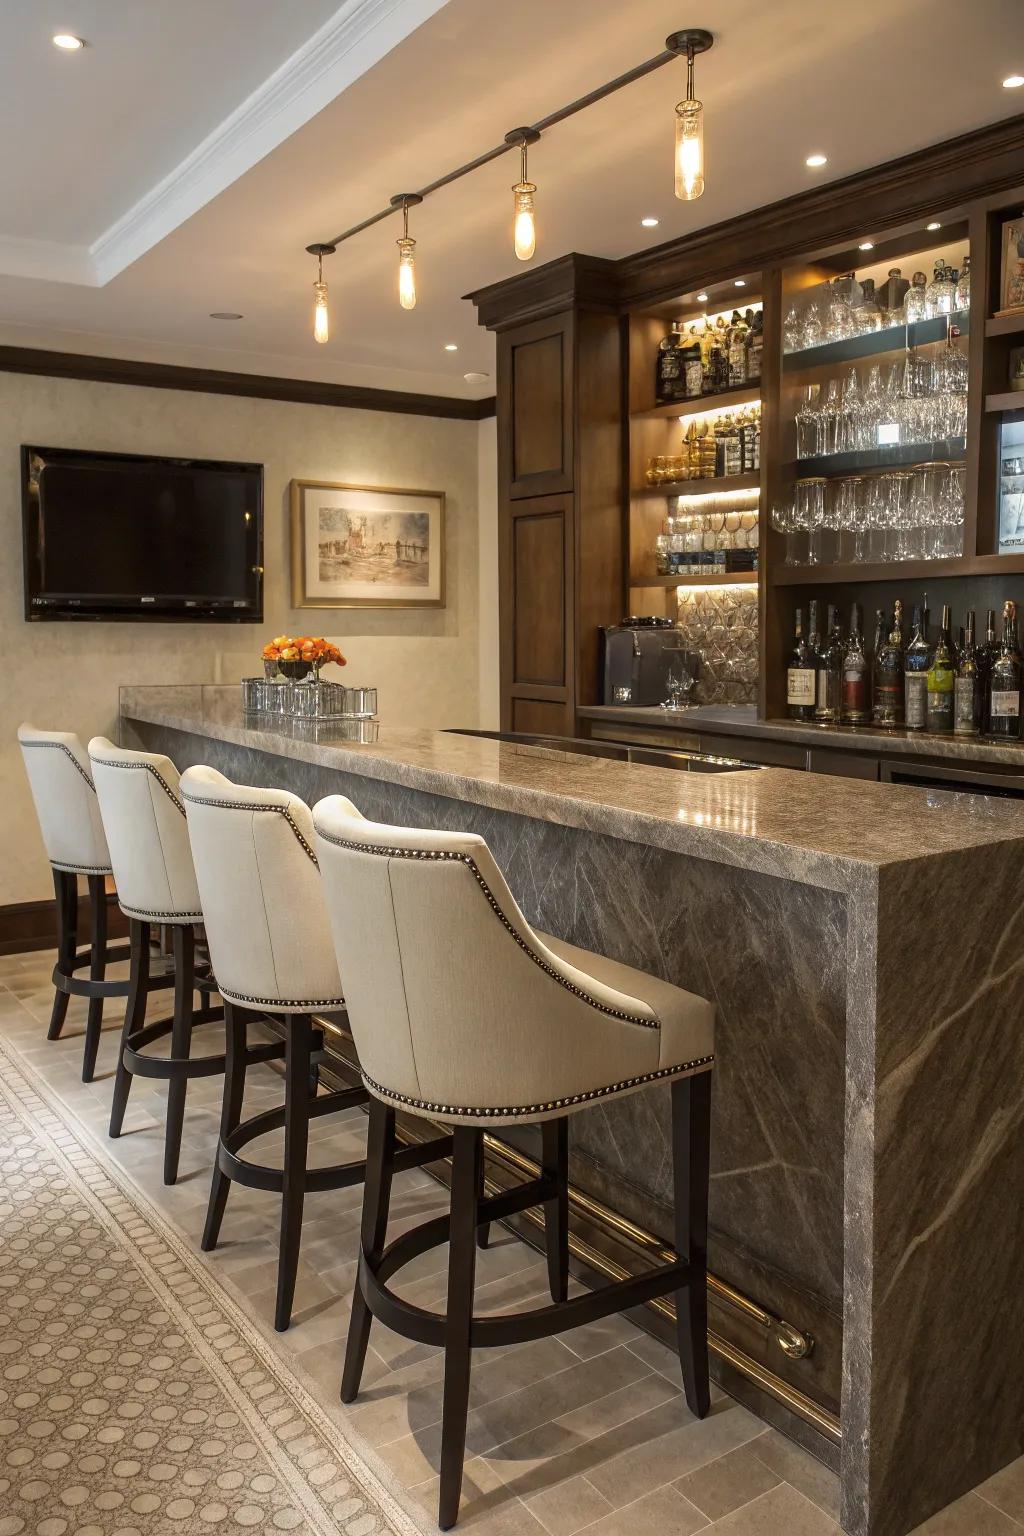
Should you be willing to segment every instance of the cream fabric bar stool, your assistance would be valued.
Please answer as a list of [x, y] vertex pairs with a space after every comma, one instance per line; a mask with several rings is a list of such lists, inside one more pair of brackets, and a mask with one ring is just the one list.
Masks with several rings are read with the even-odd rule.
[[[188, 1079], [224, 1072], [225, 1054], [190, 1057], [192, 1028], [224, 1019], [223, 1009], [204, 1000], [204, 1007], [194, 1008], [194, 992], [211, 993], [216, 987], [207, 970], [196, 967], [196, 926], [203, 922], [177, 770], [165, 755], [123, 750], [101, 735], [90, 740], [89, 755], [122, 912], [129, 918], [131, 959], [130, 986], [113, 1095], [109, 1135], [120, 1136], [133, 1075], [168, 1081], [163, 1182], [173, 1185], [178, 1173]], [[170, 928], [174, 969], [170, 975], [152, 976], [150, 962], [151, 929], [154, 924]], [[148, 993], [174, 985], [173, 1018], [146, 1023]], [[170, 1034], [170, 1057], [148, 1054], [145, 1047]]]
[[[289, 792], [236, 785], [211, 767], [188, 768], [180, 782], [211, 959], [226, 1014], [226, 1074], [220, 1136], [202, 1248], [208, 1251], [216, 1246], [231, 1181], [282, 1193], [282, 1205], [275, 1329], [289, 1327], [296, 1279], [305, 1194], [351, 1186], [364, 1178], [364, 1160], [307, 1170], [309, 1119], [368, 1102], [362, 1086], [316, 1095], [316, 1065], [324, 1040], [313, 1016], [345, 1007], [325, 906], [308, 806]], [[285, 1104], [241, 1122], [247, 1021], [267, 1014], [283, 1019], [286, 1044], [274, 1049], [285, 1057]], [[248, 1141], [284, 1126], [284, 1170], [258, 1165], [240, 1156]], [[406, 1150], [401, 1166], [412, 1167], [446, 1154], [444, 1146], [436, 1143]]]
[[[545, 1337], [672, 1292], [675, 1296], [679, 1353], [687, 1405], [700, 1418], [709, 1408], [706, 1299], [706, 1245], [714, 1012], [712, 1004], [654, 977], [535, 932], [522, 916], [484, 840], [471, 834], [423, 831], [370, 823], [341, 796], [321, 800], [314, 809], [314, 826], [335, 946], [345, 979], [350, 1026], [372, 1099], [359, 1267], [341, 1393], [346, 1403], [357, 1396], [373, 1314], [404, 1336], [446, 1348], [438, 1524], [447, 1529], [456, 1522], [460, 1502], [472, 1349]], [[472, 1310], [477, 1229], [540, 1202], [560, 1226], [555, 1247], [565, 1254], [565, 1118], [593, 1102], [629, 1093], [657, 1080], [672, 1083], [676, 1263], [568, 1300], [559, 1274], [551, 1274], [555, 1303], [526, 1313], [475, 1317]], [[451, 1218], [434, 1219], [385, 1244], [395, 1147], [396, 1108], [453, 1127]], [[540, 1178], [488, 1200], [480, 1192], [482, 1131], [513, 1122], [559, 1127], [556, 1142], [545, 1136]], [[386, 1284], [412, 1257], [449, 1240], [447, 1312], [438, 1315], [401, 1299]]]
[[[83, 1057], [82, 1081], [93, 1081], [105, 998], [128, 996], [129, 982], [105, 980], [106, 965], [129, 957], [128, 945], [109, 946], [105, 878], [113, 872], [87, 754], [75, 733], [39, 730], [26, 723], [19, 726], [18, 737], [47, 855], [52, 867], [56, 900], [58, 957], [52, 976], [55, 994], [47, 1038], [58, 1039], [66, 1017], [70, 995], [89, 998]], [[78, 876], [86, 877], [91, 913], [91, 940], [89, 950], [78, 951]], [[89, 979], [74, 975], [88, 965]]]

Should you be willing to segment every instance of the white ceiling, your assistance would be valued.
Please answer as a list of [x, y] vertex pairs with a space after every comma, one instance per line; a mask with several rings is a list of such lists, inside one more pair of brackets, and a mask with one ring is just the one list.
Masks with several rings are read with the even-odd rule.
[[[706, 104], [707, 191], [697, 204], [678, 204], [672, 194], [672, 107], [683, 93], [685, 66], [672, 64], [550, 131], [530, 155], [531, 176], [538, 184], [538, 263], [572, 250], [617, 257], [1023, 110], [1024, 91], [1003, 90], [1002, 77], [1024, 69], [1024, 0], [863, 0], [852, 10], [811, 0], [708, 0], [683, 14], [672, 0], [349, 0], [339, 9], [335, 0], [76, 0], [6, 0], [0, 19], [0, 123], [7, 148], [0, 174], [0, 342], [465, 395], [492, 392], [463, 382], [465, 370], [493, 371], [493, 345], [459, 295], [522, 270], [510, 252], [510, 188], [519, 164], [507, 156], [437, 194], [413, 212], [420, 299], [414, 312], [400, 310], [395, 292], [395, 219], [357, 236], [326, 263], [332, 310], [332, 341], [319, 348], [310, 335], [312, 262], [304, 250], [492, 145], [511, 127], [534, 120], [659, 51], [668, 32], [684, 25], [710, 25], [716, 47], [697, 63], [697, 91]], [[55, 30], [74, 30], [90, 43], [80, 54], [61, 54], [48, 40]], [[811, 173], [803, 160], [817, 149], [830, 156], [826, 169]], [[213, 322], [211, 310], [242, 310], [242, 322]], [[648, 213], [662, 219], [656, 230], [640, 228]]]

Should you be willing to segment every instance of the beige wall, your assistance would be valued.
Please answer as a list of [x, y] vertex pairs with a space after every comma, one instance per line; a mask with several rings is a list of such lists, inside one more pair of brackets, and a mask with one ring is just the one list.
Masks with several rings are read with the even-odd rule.
[[[4, 730], [0, 739], [0, 905], [53, 895], [14, 735], [19, 722], [77, 731], [83, 737], [115, 731], [118, 684], [234, 680], [258, 671], [261, 643], [282, 630], [327, 634], [348, 656], [347, 682], [379, 687], [381, 717], [388, 722], [430, 726], [477, 725], [481, 712], [481, 657], [489, 649], [480, 639], [478, 501], [495, 494], [486, 452], [480, 449], [481, 423], [0, 374], [0, 697]], [[23, 617], [19, 445], [26, 444], [262, 462], [265, 468], [265, 624], [26, 623]], [[289, 607], [287, 489], [293, 476], [444, 490], [447, 498], [447, 606], [442, 610], [293, 610]]]

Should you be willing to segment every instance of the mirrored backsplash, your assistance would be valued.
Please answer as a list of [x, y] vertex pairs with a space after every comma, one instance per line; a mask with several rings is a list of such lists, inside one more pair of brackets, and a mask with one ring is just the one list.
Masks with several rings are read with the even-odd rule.
[[756, 585], [724, 585], [709, 588], [684, 587], [678, 588], [678, 622], [685, 636], [686, 647], [700, 652], [704, 662], [691, 699], [695, 703], [748, 704], [756, 701], [758, 666], [758, 589]]

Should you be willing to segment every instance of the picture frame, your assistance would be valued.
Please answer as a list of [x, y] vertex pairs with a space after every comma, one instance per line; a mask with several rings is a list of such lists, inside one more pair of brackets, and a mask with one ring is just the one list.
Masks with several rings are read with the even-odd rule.
[[1000, 286], [1000, 308], [995, 312], [998, 316], [1018, 314], [1024, 312], [1024, 213], [1017, 218], [1006, 221], [1002, 227]]
[[293, 478], [290, 487], [292, 606], [296, 608], [439, 608], [445, 606], [445, 496], [444, 492]]
[[[1009, 390], [1024, 392], [1024, 346], [1012, 347], [1009, 352], [1008, 379]], [[1024, 407], [1024, 399], [1021, 406]]]

